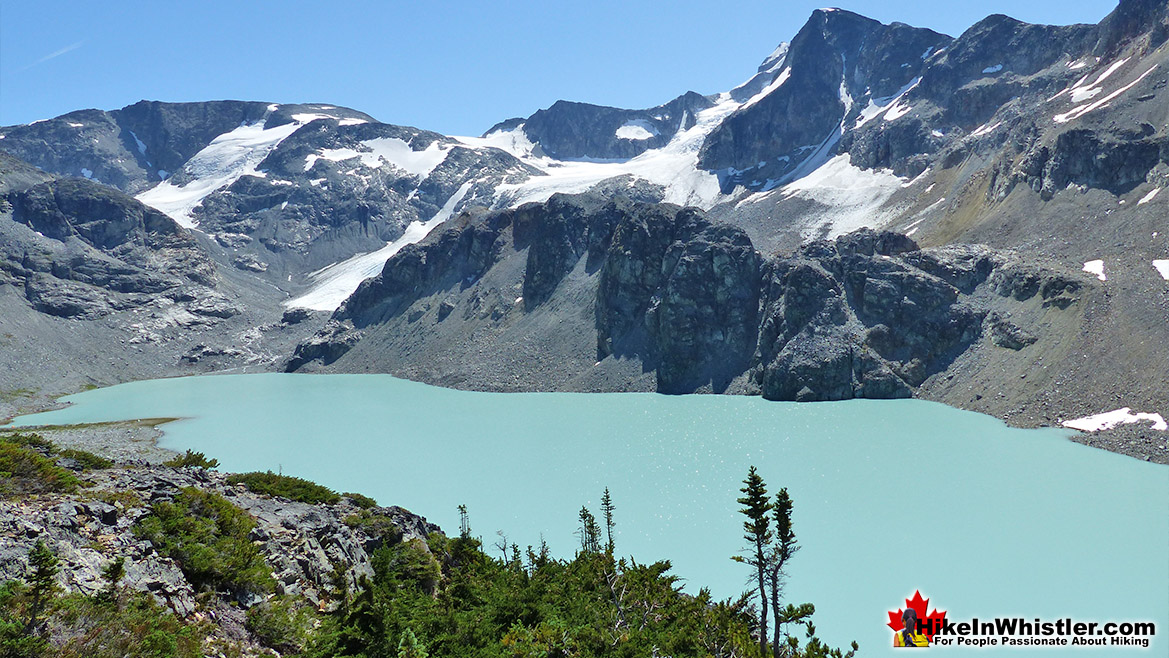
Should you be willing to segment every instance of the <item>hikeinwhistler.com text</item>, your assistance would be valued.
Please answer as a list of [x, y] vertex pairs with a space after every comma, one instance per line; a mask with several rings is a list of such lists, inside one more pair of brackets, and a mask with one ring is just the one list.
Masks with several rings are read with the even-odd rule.
[[989, 647], [1083, 646], [1088, 647], [1127, 647], [1148, 648], [1156, 632], [1155, 623], [1150, 621], [1076, 621], [1069, 618], [1054, 620], [1026, 619], [1019, 617], [1006, 617], [987, 620], [974, 619], [960, 622], [948, 620], [918, 620], [919, 631], [933, 635], [931, 644], [936, 646]]

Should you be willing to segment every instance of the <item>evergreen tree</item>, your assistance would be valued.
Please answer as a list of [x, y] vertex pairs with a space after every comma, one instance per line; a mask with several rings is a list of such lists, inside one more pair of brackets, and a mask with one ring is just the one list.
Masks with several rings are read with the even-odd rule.
[[579, 533], [581, 541], [581, 548], [583, 553], [595, 553], [600, 552], [600, 528], [594, 515], [583, 505], [578, 515], [580, 523]]
[[56, 577], [59, 570], [59, 560], [42, 540], [38, 539], [29, 554], [29, 562], [33, 572], [31, 581], [30, 594], [31, 601], [28, 621], [25, 630], [26, 634], [31, 635], [36, 633], [40, 615], [57, 590]]
[[785, 568], [788, 561], [798, 549], [793, 529], [791, 516], [792, 510], [792, 502], [785, 487], [776, 494], [772, 509], [775, 526], [775, 542], [772, 546], [767, 566], [770, 589], [770, 600], [773, 617], [773, 638], [772, 647], [774, 658], [780, 658], [787, 643], [783, 641], [784, 637], [783, 626], [793, 620], [780, 609], [780, 602], [786, 573]]
[[411, 629], [407, 628], [403, 633], [398, 648], [398, 658], [428, 658], [428, 654], [423, 645], [419, 642]]
[[112, 561], [102, 569], [102, 577], [106, 581], [107, 585], [103, 591], [99, 593], [99, 598], [103, 600], [118, 605], [118, 582], [122, 579], [125, 574], [125, 557], [118, 557]]
[[747, 477], [743, 482], [745, 486], [740, 491], [745, 495], [736, 501], [744, 507], [739, 511], [748, 518], [744, 523], [744, 538], [748, 543], [745, 555], [735, 556], [736, 560], [747, 564], [755, 568], [758, 594], [760, 602], [759, 623], [759, 649], [761, 658], [767, 655], [768, 635], [767, 631], [769, 598], [767, 593], [766, 580], [769, 561], [768, 549], [772, 539], [769, 514], [772, 508], [763, 479], [759, 476], [755, 467], [751, 466]]
[[457, 506], [460, 518], [460, 536], [462, 539], [466, 539], [470, 538], [470, 531], [468, 511], [466, 505], [461, 504]]
[[605, 487], [601, 501], [601, 507], [605, 523], [607, 542], [606, 547], [608, 553], [612, 554], [614, 550], [613, 532], [614, 522], [613, 513], [616, 509], [612, 501], [609, 489]]

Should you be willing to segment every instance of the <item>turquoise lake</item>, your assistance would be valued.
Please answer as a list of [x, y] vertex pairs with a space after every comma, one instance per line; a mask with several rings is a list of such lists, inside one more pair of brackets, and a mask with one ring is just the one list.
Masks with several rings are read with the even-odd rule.
[[[378, 375], [305, 375], [266, 374], [194, 377], [136, 382], [69, 396], [66, 409], [18, 418], [16, 425], [61, 424], [160, 417], [182, 417], [164, 426], [164, 447], [199, 450], [219, 459], [225, 471], [271, 470], [309, 478], [341, 491], [357, 491], [420, 513], [450, 532], [458, 530], [457, 504], [468, 505], [472, 530], [490, 547], [499, 529], [521, 546], [546, 540], [557, 555], [570, 556], [578, 543], [573, 531], [582, 504], [598, 513], [602, 488], [609, 487], [616, 506], [617, 551], [643, 562], [669, 558], [692, 592], [705, 585], [720, 597], [735, 596], [746, 588], [748, 569], [729, 558], [742, 548], [742, 519], [735, 501], [749, 465], [756, 465], [772, 491], [786, 486], [794, 502], [795, 531], [802, 548], [792, 561], [787, 600], [815, 603], [817, 632], [835, 646], [857, 639], [863, 656], [892, 654], [886, 611], [899, 609], [918, 590], [953, 620], [1013, 616], [1084, 621], [1155, 621], [1158, 633], [1149, 649], [1007, 649], [1011, 655], [1168, 655], [1169, 641], [1169, 468], [1067, 442], [1065, 430], [1013, 430], [994, 418], [918, 400], [795, 404], [729, 396], [665, 396], [653, 394], [501, 394], [454, 391]], [[968, 654], [984, 652], [937, 647], [938, 652]]]

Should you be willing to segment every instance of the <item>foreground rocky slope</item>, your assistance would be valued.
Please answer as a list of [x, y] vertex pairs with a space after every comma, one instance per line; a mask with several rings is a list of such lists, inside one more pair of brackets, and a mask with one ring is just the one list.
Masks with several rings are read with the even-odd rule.
[[[438, 527], [399, 507], [371, 507], [372, 501], [353, 495], [315, 504], [250, 492], [246, 484], [232, 484], [231, 476], [197, 467], [171, 467], [134, 460], [92, 465], [95, 458], [88, 453], [63, 452], [39, 443], [33, 448], [75, 472], [85, 485], [72, 494], [61, 485], [61, 476], [42, 469], [40, 479], [6, 481], [0, 507], [0, 583], [25, 579], [31, 571], [29, 560], [36, 544], [41, 543], [60, 560], [56, 580], [60, 594], [78, 594], [100, 600], [114, 587], [121, 597], [144, 593], [185, 625], [209, 624], [210, 639], [221, 644], [212, 653], [228, 648], [246, 655], [277, 655], [271, 648], [285, 649], [264, 633], [250, 609], [284, 605], [307, 606], [319, 611], [331, 611], [348, 603], [345, 592], [355, 593], [375, 574], [370, 558], [378, 548], [412, 541], [421, 547]], [[264, 566], [263, 578], [271, 587], [241, 588], [209, 587], [190, 572], [196, 549], [188, 545], [186, 552], [170, 553], [141, 530], [160, 505], [192, 494], [219, 496], [248, 520], [252, 528], [244, 541], [257, 548]], [[51, 643], [60, 646], [74, 639], [69, 626], [51, 626], [47, 632]], [[22, 441], [20, 434], [0, 436], [0, 444], [11, 452], [11, 441]], [[111, 584], [108, 567], [117, 561], [122, 564], [121, 575]], [[117, 452], [119, 442], [107, 438], [98, 452]], [[41, 494], [12, 496], [11, 488], [24, 486]], [[64, 433], [65, 444], [76, 443], [79, 433]]]

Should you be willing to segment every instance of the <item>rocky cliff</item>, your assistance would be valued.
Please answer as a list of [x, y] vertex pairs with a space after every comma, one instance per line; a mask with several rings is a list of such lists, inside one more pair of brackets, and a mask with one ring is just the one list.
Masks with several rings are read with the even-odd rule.
[[[696, 209], [584, 195], [509, 210], [465, 215], [389, 261], [383, 273], [362, 285], [316, 337], [300, 345], [287, 370], [389, 371], [428, 381], [495, 390], [647, 389], [667, 393], [706, 391], [755, 393], [771, 399], [800, 401], [908, 397], [943, 379], [958, 388], [965, 381], [955, 364], [967, 360], [1024, 365], [1069, 346], [1069, 336], [1051, 327], [1076, 326], [1101, 291], [1094, 279], [1018, 253], [965, 244], [925, 250], [903, 235], [862, 230], [831, 241], [815, 241], [791, 255], [769, 257], [757, 251], [743, 230], [711, 221]], [[956, 393], [938, 398], [964, 406], [978, 406], [981, 394], [960, 400]]]

